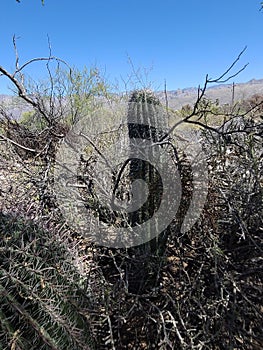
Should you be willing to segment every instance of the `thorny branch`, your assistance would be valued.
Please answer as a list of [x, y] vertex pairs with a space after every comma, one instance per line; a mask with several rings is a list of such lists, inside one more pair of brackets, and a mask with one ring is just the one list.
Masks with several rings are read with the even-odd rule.
[[223, 74], [219, 77], [215, 79], [209, 79], [208, 75], [206, 75], [205, 82], [203, 86], [203, 88], [198, 87], [198, 94], [192, 112], [187, 116], [181, 120], [175, 123], [168, 131], [165, 135], [160, 138], [159, 142], [163, 141], [165, 139], [180, 125], [184, 123], [189, 123], [194, 124], [200, 126], [205, 129], [209, 129], [210, 130], [218, 133], [222, 133], [221, 131], [206, 124], [198, 121], [191, 120], [191, 118], [199, 114], [201, 112], [199, 111], [198, 111], [200, 104], [204, 97], [208, 86], [209, 84], [214, 83], [218, 84], [221, 83], [226, 83], [226, 82], [240, 74], [243, 70], [245, 70], [248, 64], [245, 65], [237, 72], [227, 77], [226, 77], [229, 72], [230, 72], [240, 59], [240, 58], [247, 48], [245, 47], [240, 53], [236, 59]]
[[[65, 61], [55, 56], [52, 56], [51, 47], [49, 40], [48, 39], [49, 45], [49, 49], [50, 53], [49, 57], [40, 57], [31, 59], [26, 62], [20, 66], [19, 63], [19, 56], [16, 43], [16, 38], [17, 37], [13, 36], [13, 44], [16, 58], [15, 63], [15, 69], [14, 73], [11, 73], [4, 68], [5, 67], [0, 66], [0, 77], [2, 75], [6, 77], [13, 83], [17, 90], [18, 96], [22, 98], [26, 102], [39, 112], [49, 125], [51, 126], [54, 122], [49, 114], [45, 109], [41, 102], [29, 95], [26, 88], [24, 84], [24, 78], [22, 72], [25, 68], [33, 63], [37, 62], [46, 61], [47, 63], [47, 68], [51, 79], [51, 83], [53, 83], [52, 75], [49, 69], [49, 62], [54, 61], [58, 63], [63, 63], [69, 70], [69, 76], [71, 76], [71, 69]], [[16, 77], [19, 73], [19, 78]]]

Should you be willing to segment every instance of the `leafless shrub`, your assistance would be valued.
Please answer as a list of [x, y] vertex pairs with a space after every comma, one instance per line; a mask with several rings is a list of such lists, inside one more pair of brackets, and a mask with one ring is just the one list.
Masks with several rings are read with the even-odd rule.
[[[44, 129], [34, 132], [16, 122], [11, 122], [5, 108], [1, 112], [1, 146], [4, 151], [0, 154], [2, 163], [1, 172], [3, 179], [1, 205], [1, 212], [19, 211], [52, 232], [66, 228], [70, 241], [76, 248], [76, 255], [90, 305], [85, 315], [92, 327], [92, 335], [96, 336], [99, 349], [237, 349], [260, 349], [262, 345], [261, 329], [262, 319], [261, 293], [262, 287], [261, 265], [262, 261], [262, 129], [260, 101], [244, 111], [231, 108], [221, 116], [223, 121], [219, 127], [207, 122], [221, 111], [212, 108], [214, 104], [204, 98], [209, 83], [224, 82], [240, 72], [230, 75], [230, 71], [239, 60], [240, 56], [219, 79], [206, 79], [204, 87], [199, 89], [196, 102], [193, 107], [186, 110], [182, 118], [156, 141], [161, 144], [167, 142], [174, 153], [174, 157], [180, 170], [183, 193], [182, 203], [177, 215], [169, 228], [169, 235], [158, 267], [155, 259], [146, 261], [150, 266], [144, 266], [143, 256], [140, 262], [142, 269], [155, 267], [155, 284], [139, 293], [128, 289], [127, 269], [132, 259], [127, 249], [114, 249], [94, 245], [80, 233], [67, 228], [53, 198], [52, 186], [53, 174], [52, 170], [55, 148], [67, 131], [66, 126], [69, 120], [72, 125], [88, 111], [93, 108], [94, 104], [83, 105], [85, 99], [96, 95], [96, 84], [91, 82], [90, 94], [71, 90], [70, 98], [64, 99], [67, 90], [61, 80], [51, 75], [49, 88], [44, 95], [28, 93], [22, 81], [21, 71], [25, 66], [17, 67], [14, 75], [1, 68], [1, 73], [8, 77], [14, 85], [20, 98], [30, 105], [46, 123]], [[177, 152], [178, 127], [182, 125], [195, 126], [206, 153], [209, 169], [209, 186], [206, 204], [200, 218], [188, 232], [181, 233], [179, 229], [191, 201], [193, 180], [190, 166], [184, 153]], [[90, 162], [84, 162], [90, 175], [94, 175], [92, 164], [104, 154], [105, 144], [114, 137], [110, 129], [108, 134], [85, 135], [91, 148], [88, 152]], [[43, 61], [49, 63], [58, 60], [51, 56]], [[88, 184], [83, 188], [85, 196], [89, 190]], [[99, 210], [97, 201], [91, 210]], [[166, 104], [167, 113], [173, 113]], [[86, 185], [81, 179], [79, 184]]]

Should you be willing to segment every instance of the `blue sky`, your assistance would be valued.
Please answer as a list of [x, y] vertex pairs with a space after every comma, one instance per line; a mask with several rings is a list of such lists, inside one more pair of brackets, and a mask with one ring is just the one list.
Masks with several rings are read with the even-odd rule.
[[[18, 37], [17, 44], [20, 54], [21, 63], [31, 58], [39, 56], [48, 56], [49, 52], [47, 37], [51, 38], [52, 54], [65, 60], [71, 65], [80, 68], [94, 64], [104, 71], [110, 80], [127, 80], [132, 71], [129, 59], [133, 62], [134, 68], [148, 71], [148, 79], [156, 89], [162, 89], [166, 79], [168, 90], [201, 85], [204, 81], [206, 74], [214, 78], [222, 73], [234, 60], [246, 45], [247, 49], [237, 65], [237, 70], [245, 64], [250, 63], [245, 71], [235, 78], [235, 82], [244, 82], [254, 78], [263, 78], [263, 11], [259, 12], [260, 0], [223, 0], [219, 1], [207, 0], [164, 0], [160, 1], [149, 0], [46, 0], [43, 7], [40, 0], [21, 0], [20, 4], [13, 0], [3, 0], [1, 4], [0, 43], [0, 65], [10, 70], [14, 68], [15, 57], [11, 40], [14, 34]], [[42, 78], [43, 73], [37, 64], [31, 72], [34, 79]], [[0, 93], [6, 93], [6, 81], [0, 77]]]

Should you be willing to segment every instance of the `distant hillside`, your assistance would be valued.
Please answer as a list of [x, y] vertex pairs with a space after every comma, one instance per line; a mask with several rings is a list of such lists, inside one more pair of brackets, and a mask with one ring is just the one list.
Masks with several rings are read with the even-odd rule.
[[0, 106], [3, 106], [3, 109], [7, 109], [9, 111], [9, 115], [10, 117], [10, 112], [13, 119], [17, 119], [20, 118], [23, 113], [27, 111], [33, 109], [20, 99], [15, 96], [7, 95], [0, 94]]
[[[184, 89], [180, 89], [172, 91], [167, 92], [169, 106], [175, 109], [179, 109], [183, 106], [187, 104], [192, 105], [195, 101], [197, 97], [198, 89], [196, 88], [188, 88]], [[245, 83], [234, 84], [234, 102], [239, 101], [250, 97], [255, 94], [263, 94], [263, 79], [255, 80], [257, 79], [253, 79]], [[220, 84], [208, 88], [206, 93], [206, 97], [214, 101], [218, 99], [220, 104], [231, 103], [232, 99], [233, 84]], [[163, 93], [158, 93], [160, 99], [164, 102], [165, 98]]]
[[[177, 110], [183, 106], [188, 104], [192, 105], [196, 100], [198, 92], [197, 88], [192, 87], [192, 88], [179, 89], [177, 90], [167, 92], [168, 102], [169, 106]], [[245, 83], [239, 83], [234, 85], [234, 100], [235, 102], [246, 99], [250, 97], [255, 94], [263, 94], [263, 79], [253, 79]], [[221, 84], [219, 85], [215, 85], [207, 88], [206, 94], [205, 96], [213, 101], [218, 100], [221, 105], [232, 102], [232, 98], [233, 84]], [[19, 118], [23, 112], [29, 110], [29, 107], [22, 103], [17, 98], [7, 95], [0, 95], [0, 105], [4, 104], [9, 107], [9, 111], [12, 104], [12, 115], [15, 119]], [[164, 93], [159, 91], [156, 94], [165, 105], [165, 97]]]

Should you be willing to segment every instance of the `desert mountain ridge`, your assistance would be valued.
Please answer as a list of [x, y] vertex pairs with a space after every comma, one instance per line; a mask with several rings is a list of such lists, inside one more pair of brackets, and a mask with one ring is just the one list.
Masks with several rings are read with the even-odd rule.
[[[205, 95], [210, 100], [214, 101], [218, 100], [220, 105], [231, 103], [234, 96], [234, 102], [235, 102], [247, 99], [256, 94], [263, 95], [263, 79], [252, 79], [247, 82], [243, 83], [220, 84], [211, 86], [208, 86]], [[171, 108], [178, 109], [187, 104], [192, 105], [196, 100], [198, 92], [198, 88], [191, 87], [189, 88], [179, 89], [166, 92], [169, 105]], [[157, 95], [162, 101], [165, 99], [163, 92], [158, 92]]]
[[[211, 86], [208, 86], [205, 95], [209, 99], [213, 101], [219, 100], [218, 101], [220, 105], [231, 103], [233, 102], [233, 97], [235, 102], [247, 99], [256, 94], [263, 95], [263, 79], [252, 79], [247, 82], [243, 83], [220, 84]], [[174, 90], [170, 90], [166, 92], [169, 107], [177, 110], [183, 108], [181, 107], [188, 104], [193, 105], [197, 98], [198, 91], [198, 87], [190, 87], [186, 88]], [[3, 103], [9, 105], [14, 101], [14, 96], [8, 95], [0, 94], [0, 104]], [[157, 91], [156, 95], [165, 105], [166, 99], [165, 95], [163, 91]], [[16, 118], [20, 113], [18, 104], [16, 101], [16, 105], [13, 111], [15, 113], [13, 114]], [[23, 108], [27, 109], [22, 103]]]

